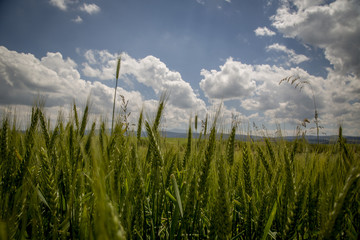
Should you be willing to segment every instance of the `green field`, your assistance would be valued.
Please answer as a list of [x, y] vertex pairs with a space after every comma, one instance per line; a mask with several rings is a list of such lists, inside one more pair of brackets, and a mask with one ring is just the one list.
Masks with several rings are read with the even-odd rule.
[[160, 136], [159, 131], [164, 102], [160, 101], [156, 119], [139, 119], [138, 132], [146, 131], [147, 138], [137, 136], [126, 129], [127, 123], [118, 120], [111, 134], [104, 122], [89, 122], [89, 107], [85, 108], [81, 117], [75, 106], [70, 120], [66, 122], [60, 118], [55, 126], [50, 128], [48, 119], [41, 107], [33, 107], [26, 132], [18, 131], [12, 116], [4, 116], [1, 120], [0, 140], [1, 144], [0, 167], [0, 239], [359, 239], [360, 219], [360, 146], [347, 144], [342, 136], [340, 127], [338, 142], [330, 145], [311, 145], [301, 138], [293, 142], [265, 139], [255, 142], [241, 142], [235, 140], [236, 125], [232, 127], [229, 139], [221, 139], [215, 123], [195, 130], [201, 133], [199, 138], [191, 138], [195, 126], [189, 127], [189, 139], [167, 139]]

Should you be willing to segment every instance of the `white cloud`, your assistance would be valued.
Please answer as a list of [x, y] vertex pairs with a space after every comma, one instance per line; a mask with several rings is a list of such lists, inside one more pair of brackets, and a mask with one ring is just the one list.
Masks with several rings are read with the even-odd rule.
[[[84, 55], [85, 59], [91, 64], [96, 64], [97, 60], [95, 59], [95, 55], [94, 51], [90, 50], [87, 50]], [[79, 52], [80, 54], [80, 51]]]
[[[87, 63], [83, 63], [83, 67], [82, 72], [83, 72], [85, 76], [94, 78], [98, 78], [100, 76], [104, 76], [100, 70], [98, 69], [93, 68]], [[113, 80], [113, 76], [112, 74], [112, 78]]]
[[[18, 119], [26, 124], [30, 115], [30, 108], [39, 94], [47, 100], [45, 110], [52, 121], [53, 127], [60, 109], [66, 119], [69, 114], [73, 100], [78, 104], [79, 109], [83, 108], [88, 97], [90, 96], [92, 119], [111, 119], [112, 105], [114, 89], [96, 81], [92, 82], [83, 80], [77, 69], [77, 65], [72, 59], [63, 57], [61, 53], [48, 53], [40, 59], [31, 54], [19, 53], [0, 46], [0, 53], [0, 107], [0, 111], [6, 111], [9, 107], [15, 111]], [[170, 71], [159, 59], [152, 57], [136, 60], [123, 53], [124, 59], [124, 73], [127, 66], [130, 71], [141, 71], [137, 77], [145, 82], [147, 76], [151, 80], [145, 84], [157, 83], [154, 88], [161, 89], [170, 88], [169, 100], [164, 113], [163, 127], [170, 129], [187, 129], [190, 114], [198, 113], [200, 119], [204, 118], [206, 110], [205, 102], [197, 98], [190, 85], [182, 80], [179, 73]], [[128, 91], [118, 86], [118, 94], [125, 96], [126, 100], [129, 100], [128, 111], [131, 112], [130, 121], [136, 123], [140, 108], [144, 105], [146, 116], [152, 117], [151, 113], [156, 112], [158, 100], [154, 99], [144, 100], [142, 94], [138, 91]], [[88, 60], [94, 57], [93, 61], [107, 64], [115, 55], [105, 51], [98, 53], [93, 50], [93, 54], [87, 53]], [[121, 99], [117, 97], [117, 107], [121, 104]], [[154, 77], [160, 77], [160, 82], [154, 81]]]
[[[58, 8], [63, 11], [72, 10], [80, 11], [85, 12], [91, 15], [95, 14], [101, 11], [101, 8], [97, 5], [93, 3], [92, 4], [84, 3], [82, 5], [78, 5], [81, 3], [77, 0], [49, 0], [49, 3], [54, 6]], [[84, 21], [83, 20], [79, 15], [74, 18], [70, 20], [76, 23], [81, 23]]]
[[[289, 49], [284, 45], [281, 45], [277, 43], [270, 45], [266, 47], [267, 52], [268, 51], [271, 50], [279, 51], [287, 53], [289, 53]], [[294, 52], [293, 50], [292, 52]]]
[[[114, 89], [98, 81], [91, 82], [82, 79], [77, 69], [77, 65], [72, 59], [63, 57], [61, 53], [49, 53], [40, 59], [31, 54], [27, 54], [11, 51], [4, 47], [0, 47], [0, 100], [0, 110], [6, 110], [5, 106], [10, 106], [14, 109], [21, 109], [20, 118], [26, 120], [28, 112], [22, 110], [31, 106], [39, 94], [46, 98], [46, 108], [49, 112], [54, 122], [57, 117], [57, 111], [62, 107], [67, 115], [71, 107], [73, 99], [79, 104], [79, 108], [84, 106], [86, 100], [90, 95], [91, 111], [95, 118], [111, 119]], [[164, 115], [164, 127], [186, 129], [191, 114], [197, 113], [201, 116], [205, 116], [206, 108], [204, 101], [198, 98], [188, 82], [182, 80], [180, 74], [170, 70], [158, 59], [152, 56], [137, 60], [124, 53], [121, 72], [122, 76], [132, 75], [142, 83], [152, 88], [160, 94], [164, 90], [169, 90], [169, 98]], [[112, 77], [116, 68], [116, 55], [105, 51], [95, 51], [89, 50], [85, 55], [88, 62], [83, 64], [83, 71], [96, 78], [104, 74]], [[131, 91], [118, 87], [117, 91], [118, 95], [123, 95], [129, 101], [128, 110], [131, 114], [130, 121], [136, 123], [139, 111], [144, 106], [147, 113], [155, 112], [157, 107], [158, 99], [152, 99], [144, 100], [143, 94], [136, 90]], [[117, 97], [117, 106], [121, 105], [121, 99]], [[93, 67], [95, 63], [99, 68]]]
[[324, 2], [324, 0], [293, 0], [294, 5], [299, 9], [303, 10], [304, 9], [311, 7], [312, 7], [323, 4]]
[[[313, 76], [300, 68], [285, 69], [281, 67], [266, 65], [251, 65], [242, 63], [229, 58], [219, 70], [202, 70], [203, 77], [200, 86], [213, 105], [206, 107], [204, 101], [198, 98], [190, 85], [182, 79], [180, 73], [169, 70], [165, 64], [155, 57], [151, 56], [136, 60], [123, 52], [122, 59], [121, 78], [132, 75], [141, 83], [152, 88], [160, 93], [164, 89], [170, 89], [169, 100], [165, 110], [163, 126], [168, 129], [179, 128], [186, 129], [191, 114], [198, 113], [200, 119], [204, 119], [205, 113], [217, 108], [218, 101], [225, 100], [225, 105], [222, 112], [224, 121], [231, 119], [231, 114], [239, 115], [242, 121], [253, 121], [259, 125], [263, 123], [272, 125], [276, 123], [287, 124], [291, 126], [298, 124], [305, 118], [314, 119], [313, 93], [314, 92], [321, 125], [325, 126], [325, 133], [330, 134], [336, 134], [338, 124], [342, 124], [346, 135], [360, 135], [360, 124], [358, 120], [360, 116], [360, 88], [359, 79], [355, 76], [343, 76], [339, 72], [329, 69], [327, 78]], [[73, 99], [78, 103], [79, 108], [83, 107], [89, 95], [92, 103], [91, 112], [96, 119], [101, 117], [111, 119], [112, 105], [114, 89], [98, 81], [92, 82], [83, 80], [78, 70], [78, 66], [72, 59], [63, 57], [61, 53], [48, 53], [40, 59], [31, 54], [19, 53], [0, 46], [0, 111], [5, 111], [8, 106], [17, 111], [17, 115], [26, 124], [29, 116], [29, 111], [23, 110], [33, 104], [39, 94], [46, 98], [46, 110], [55, 122], [59, 108], [70, 110]], [[135, 124], [140, 108], [144, 106], [146, 112], [151, 113], [155, 112], [158, 103], [157, 99], [144, 99], [143, 93], [136, 90], [131, 91], [118, 87], [118, 93], [125, 96], [129, 103], [128, 108], [131, 113], [131, 121]], [[107, 71], [113, 66], [111, 73], [115, 70], [116, 55], [105, 51], [90, 50], [86, 55], [87, 64], [93, 71], [92, 76], [98, 76]], [[312, 89], [307, 86], [300, 92], [288, 83], [279, 84], [279, 80], [290, 75], [296, 75], [311, 83]], [[238, 103], [231, 107], [227, 106], [229, 99], [237, 99]], [[120, 105], [119, 97], [116, 106]]]
[[[0, 104], [2, 109], [6, 106], [10, 106], [14, 109], [18, 108], [23, 109], [27, 106], [31, 106], [38, 95], [43, 96], [46, 100], [46, 105], [52, 116], [54, 122], [57, 116], [57, 112], [62, 107], [68, 108], [74, 99], [81, 106], [91, 94], [92, 105], [91, 112], [96, 115], [105, 117], [112, 111], [113, 95], [114, 89], [99, 82], [91, 82], [81, 79], [80, 74], [76, 69], [77, 65], [71, 58], [64, 59], [61, 53], [49, 53], [44, 57], [38, 60], [33, 54], [26, 54], [8, 50], [8, 49], [0, 45], [0, 82], [1, 86], [0, 93]], [[119, 87], [118, 92], [126, 97], [130, 101], [129, 110], [133, 112], [135, 117], [142, 104], [142, 95], [136, 91], [126, 91]], [[19, 110], [19, 117], [25, 119], [27, 113]], [[120, 106], [120, 98], [116, 103]]]
[[[203, 78], [200, 83], [200, 87], [204, 91], [206, 96], [211, 99], [220, 99], [224, 100], [239, 99], [243, 104], [244, 109], [251, 110], [264, 110], [278, 107], [278, 101], [283, 101], [279, 98], [290, 96], [287, 92], [275, 92], [278, 88], [279, 81], [285, 77], [290, 76], [295, 74], [300, 75], [304, 78], [309, 78], [309, 74], [305, 71], [299, 68], [292, 68], [288, 70], [281, 67], [266, 65], [253, 65], [245, 64], [239, 61], [234, 61], [231, 57], [220, 67], [220, 71], [212, 70], [202, 70], [202, 74]], [[244, 104], [244, 102], [249, 103], [249, 105]], [[273, 97], [273, 93], [277, 93]]]
[[78, 16], [74, 19], [72, 19], [73, 22], [78, 23], [82, 23], [83, 21], [83, 19], [79, 16]]
[[100, 7], [95, 4], [90, 4], [84, 3], [81, 7], [80, 5], [80, 10], [85, 12], [91, 15], [100, 12]]
[[[345, 134], [360, 135], [360, 130], [352, 133], [353, 129], [360, 129], [360, 125], [357, 121], [360, 117], [360, 111], [358, 111], [360, 103], [360, 86], [358, 78], [349, 76], [345, 78], [334, 71], [330, 70], [327, 78], [317, 77], [311, 75], [301, 68], [295, 68], [285, 69], [281, 67], [266, 65], [250, 65], [239, 62], [229, 58], [224, 65], [220, 66], [220, 71], [214, 70], [202, 70], [203, 78], [200, 83], [200, 87], [211, 101], [219, 99], [225, 100], [225, 105], [227, 100], [238, 99], [239, 105], [238, 111], [245, 113], [250, 121], [270, 124], [283, 123], [292, 126], [298, 125], [305, 117], [311, 120], [314, 125], [314, 97], [320, 120], [320, 124], [325, 126], [327, 134], [336, 134], [337, 125], [340, 123], [349, 131]], [[310, 85], [305, 84], [301, 92], [296, 89], [289, 83], [283, 83], [279, 86], [279, 81], [284, 78], [292, 75], [299, 76], [302, 81], [308, 81]]]
[[360, 42], [360, 3], [356, 0], [337, 0], [328, 4], [324, 4], [321, 0], [316, 1], [284, 0], [274, 16], [271, 17], [272, 25], [279, 31], [283, 33], [285, 37], [300, 39], [303, 43], [322, 48], [325, 50], [325, 56], [334, 67], [335, 70], [343, 74], [353, 73], [360, 77], [360, 49], [357, 43]]
[[204, 69], [201, 70], [201, 74], [204, 78], [200, 81], [200, 87], [205, 93], [208, 98], [223, 99], [232, 99], [236, 98], [240, 99], [245, 97], [250, 96], [255, 89], [256, 85], [255, 81], [249, 77], [248, 73], [252, 71], [252, 66], [250, 65], [243, 64], [240, 62], [234, 61], [230, 57], [223, 66], [220, 66], [220, 71], [213, 70], [209, 71]]
[[60, 9], [61, 10], [66, 11], [67, 9], [67, 5], [69, 4], [69, 0], [50, 0], [49, 3], [54, 6]]
[[309, 61], [310, 59], [304, 55], [300, 54], [296, 54], [294, 50], [290, 49], [289, 50], [286, 46], [276, 43], [266, 47], [266, 50], [269, 51], [273, 51], [284, 52], [288, 57], [288, 63], [300, 64], [301, 63], [305, 61]]
[[273, 36], [277, 34], [273, 31], [272, 31], [266, 27], [258, 27], [258, 28], [254, 30], [256, 36]]
[[[187, 109], [205, 109], [205, 103], [200, 99], [196, 95], [189, 83], [183, 80], [179, 72], [172, 71], [159, 59], [153, 56], [148, 56], [142, 59], [137, 60], [125, 53], [121, 53], [121, 59], [120, 78], [130, 75], [135, 77], [136, 81], [144, 85], [153, 89], [155, 93], [159, 95], [162, 91], [169, 91], [170, 94], [169, 103], [177, 107]], [[85, 76], [92, 77], [104, 80], [115, 79], [114, 70], [116, 68], [117, 56], [105, 50], [98, 51], [92, 50], [87, 50], [85, 56], [87, 62], [83, 63], [83, 68], [82, 70]]]

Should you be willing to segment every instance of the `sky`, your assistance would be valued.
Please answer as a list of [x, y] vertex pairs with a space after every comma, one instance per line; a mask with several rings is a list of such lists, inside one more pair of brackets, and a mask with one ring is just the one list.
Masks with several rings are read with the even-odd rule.
[[[203, 121], [207, 113], [211, 118], [221, 105], [219, 128], [229, 132], [229, 125], [234, 120], [239, 123], [239, 130], [243, 133], [272, 135], [276, 134], [295, 135], [299, 129], [308, 135], [316, 135], [315, 108], [318, 114], [320, 135], [336, 135], [341, 124], [345, 135], [360, 136], [360, 0], [181, 0], [85, 0], [1, 0], [0, 5], [0, 112], [2, 116], [16, 115], [19, 126], [28, 124], [32, 107], [38, 98], [45, 99], [45, 111], [54, 126], [59, 115], [66, 119], [72, 119], [71, 108], [74, 101], [81, 111], [90, 98], [92, 121], [111, 121], [115, 82], [116, 62], [121, 56], [121, 64], [117, 100], [117, 117], [121, 114], [121, 94], [128, 102], [127, 111], [131, 112], [129, 122], [136, 124], [141, 108], [145, 111], [147, 119], [151, 120], [156, 110], [160, 96], [166, 91], [168, 98], [161, 128], [171, 131], [185, 131], [196, 114]], [[280, 82], [286, 77], [291, 80]]]

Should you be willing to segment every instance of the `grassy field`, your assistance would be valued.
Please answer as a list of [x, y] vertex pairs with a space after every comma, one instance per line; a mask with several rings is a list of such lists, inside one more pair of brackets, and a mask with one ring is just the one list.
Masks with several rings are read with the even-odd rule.
[[[146, 131], [148, 137], [142, 138], [127, 131], [126, 123], [117, 120], [110, 135], [104, 122], [89, 122], [89, 108], [85, 107], [83, 116], [79, 116], [75, 105], [71, 120], [65, 122], [60, 119], [56, 125], [50, 129], [46, 113], [39, 107], [33, 107], [31, 119], [25, 133], [17, 130], [11, 116], [3, 116], [0, 133], [0, 239], [359, 239], [360, 219], [360, 172], [359, 145], [348, 145], [342, 137], [340, 128], [338, 142], [331, 145], [310, 145], [301, 138], [293, 142], [264, 140], [256, 142], [239, 142], [234, 139], [236, 126], [232, 127], [229, 139], [218, 138], [216, 124], [203, 127], [199, 139], [170, 140], [159, 136], [159, 129], [164, 103], [160, 101], [156, 119], [144, 120], [140, 117], [137, 129]], [[189, 126], [189, 137], [193, 130]]]

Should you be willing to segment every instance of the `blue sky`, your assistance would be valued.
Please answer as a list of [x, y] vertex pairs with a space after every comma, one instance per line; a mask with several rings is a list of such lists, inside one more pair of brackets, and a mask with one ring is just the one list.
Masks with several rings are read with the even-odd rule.
[[[26, 111], [39, 94], [45, 97], [48, 115], [55, 120], [60, 109], [67, 113], [73, 100], [82, 106], [91, 92], [93, 118], [109, 117], [111, 113], [116, 59], [121, 54], [122, 61], [119, 92], [129, 100], [129, 108], [134, 123], [142, 106], [150, 115], [156, 108], [157, 100], [164, 90], [168, 90], [170, 94], [163, 125], [167, 129], [186, 129], [190, 116], [197, 114], [202, 119], [223, 103], [222, 114], [224, 127], [231, 121], [231, 116], [236, 115], [243, 129], [252, 128], [254, 123], [267, 129], [268, 134], [273, 134], [278, 123], [285, 134], [293, 135], [306, 117], [311, 122], [302, 130], [314, 135], [314, 96], [324, 134], [331, 135], [336, 133], [339, 124], [343, 125], [345, 134], [360, 136], [360, 49], [360, 4], [356, 1], [339, 0], [333, 1], [311, 0], [249, 0], [245, 1], [225, 0], [144, 1], [82, 0], [13, 0], [0, 2], [0, 108], [2, 112], [14, 111], [26, 121]], [[295, 76], [306, 83], [301, 91], [287, 83], [278, 84], [281, 78]], [[253, 128], [253, 134], [262, 134]]]

